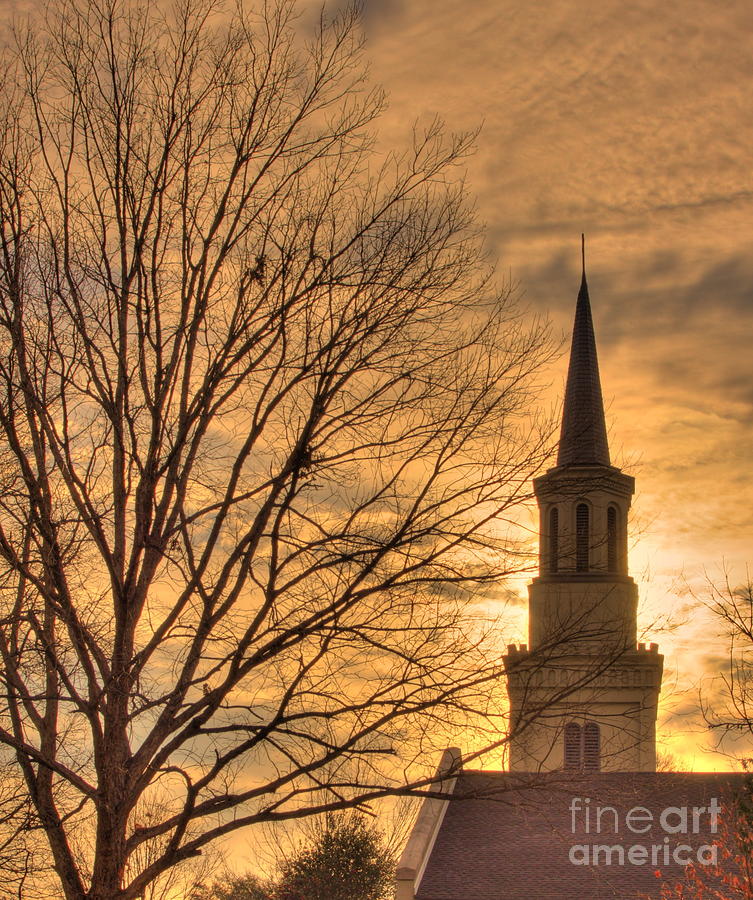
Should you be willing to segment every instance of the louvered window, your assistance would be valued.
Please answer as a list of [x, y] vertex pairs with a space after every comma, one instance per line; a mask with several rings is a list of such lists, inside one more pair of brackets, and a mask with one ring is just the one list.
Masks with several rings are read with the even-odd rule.
[[613, 573], [618, 571], [618, 545], [617, 522], [617, 508], [610, 506], [607, 512], [607, 532], [608, 544], [607, 548], [608, 554], [608, 571]]
[[549, 518], [549, 573], [558, 573], [559, 553], [559, 513], [557, 507], [550, 509]]
[[566, 769], [580, 769], [582, 757], [582, 740], [581, 727], [576, 723], [570, 722], [565, 725], [564, 734], [564, 765]]
[[576, 510], [576, 571], [581, 572], [585, 572], [589, 570], [589, 509], [586, 504], [582, 503], [577, 505]]
[[574, 722], [569, 722], [565, 725], [564, 734], [564, 768], [570, 770], [580, 770], [588, 772], [600, 772], [600, 729], [598, 724], [592, 721], [587, 721], [582, 727]]
[[583, 768], [585, 771], [596, 772], [600, 770], [600, 730], [598, 725], [594, 722], [588, 720], [583, 727]]

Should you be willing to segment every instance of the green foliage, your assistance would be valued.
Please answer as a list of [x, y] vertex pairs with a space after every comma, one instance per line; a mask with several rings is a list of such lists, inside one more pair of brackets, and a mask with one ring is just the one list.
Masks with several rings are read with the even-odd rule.
[[315, 841], [282, 866], [280, 880], [274, 893], [274, 900], [381, 900], [391, 896], [394, 862], [385, 847], [378, 831], [368, 826], [360, 816], [351, 816], [345, 819], [330, 820]]
[[328, 818], [315, 837], [296, 854], [281, 865], [279, 880], [275, 883], [266, 883], [251, 874], [235, 877], [229, 874], [209, 885], [203, 883], [193, 890], [188, 900], [386, 900], [392, 896], [394, 862], [378, 830], [368, 825], [359, 814]]
[[212, 885], [199, 885], [191, 894], [189, 900], [273, 900], [273, 895], [270, 888], [254, 876], [249, 874], [237, 877], [228, 877], [220, 881], [214, 881]]

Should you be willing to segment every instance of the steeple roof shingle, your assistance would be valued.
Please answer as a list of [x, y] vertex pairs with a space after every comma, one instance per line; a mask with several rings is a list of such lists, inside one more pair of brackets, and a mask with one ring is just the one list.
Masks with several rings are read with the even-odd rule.
[[557, 462], [557, 466], [599, 465], [610, 466], [610, 461], [594, 331], [585, 271], [585, 260], [583, 251], [583, 272], [576, 308]]

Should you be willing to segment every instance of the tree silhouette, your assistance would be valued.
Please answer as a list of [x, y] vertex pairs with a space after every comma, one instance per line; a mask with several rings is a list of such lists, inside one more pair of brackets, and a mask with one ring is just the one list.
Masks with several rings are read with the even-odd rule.
[[[735, 588], [727, 576], [722, 583], [709, 582], [709, 592], [705, 599], [698, 598], [714, 615], [730, 639], [727, 665], [711, 685], [712, 697], [702, 694], [702, 713], [708, 727], [719, 736], [750, 737], [753, 733], [753, 695], [751, 691], [751, 651], [753, 647], [753, 585], [749, 582]], [[747, 774], [739, 791], [726, 800], [720, 819], [716, 866], [688, 866], [682, 881], [666, 886], [661, 894], [662, 900], [742, 900], [753, 897], [753, 777], [750, 759], [742, 759], [742, 765]]]
[[222, 881], [215, 881], [211, 886], [201, 885], [194, 889], [190, 895], [189, 900], [273, 900], [272, 888], [267, 886], [254, 876], [250, 875], [234, 876], [228, 873]]
[[[445, 138], [437, 123], [417, 132], [405, 154], [378, 155], [372, 132], [383, 98], [365, 82], [356, 9], [310, 27], [286, 0], [230, 11], [211, 0], [182, 0], [170, 11], [120, 0], [62, 0], [36, 15], [3, 58], [0, 134], [0, 603], [3, 692], [0, 739], [16, 756], [66, 900], [131, 900], [171, 869], [237, 828], [328, 811], [427, 786], [410, 763], [427, 760], [453, 722], [477, 718], [499, 739], [505, 725], [491, 718], [490, 691], [502, 671], [501, 647], [468, 612], [470, 602], [520, 564], [505, 523], [541, 462], [543, 442], [530, 424], [531, 375], [548, 355], [545, 334], [525, 326], [508, 294], [495, 292], [456, 167], [472, 145], [472, 135]], [[344, 774], [358, 758], [365, 764], [357, 781]]]
[[380, 834], [367, 826], [362, 816], [352, 815], [347, 818], [329, 818], [314, 842], [303, 848], [283, 865], [280, 878], [273, 891], [274, 900], [386, 900], [394, 894], [393, 882], [394, 862], [386, 850]]
[[727, 576], [721, 584], [710, 582], [708, 595], [703, 602], [721, 625], [729, 640], [728, 662], [713, 685], [713, 700], [708, 701], [702, 696], [702, 710], [705, 721], [709, 728], [721, 737], [728, 735], [745, 738], [753, 736], [753, 691], [751, 686], [753, 671], [753, 582], [734, 587]]
[[22, 777], [7, 759], [0, 766], [0, 898], [7, 900], [22, 897], [26, 900], [36, 900], [45, 896], [38, 891], [38, 875], [45, 862], [40, 829]]

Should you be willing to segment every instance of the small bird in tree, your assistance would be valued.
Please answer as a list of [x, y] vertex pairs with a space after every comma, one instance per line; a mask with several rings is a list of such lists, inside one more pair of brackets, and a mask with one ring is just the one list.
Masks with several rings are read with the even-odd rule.
[[255, 265], [247, 270], [246, 275], [249, 282], [254, 282], [263, 283], [266, 267], [266, 257], [263, 255], [257, 255], [255, 259]]

